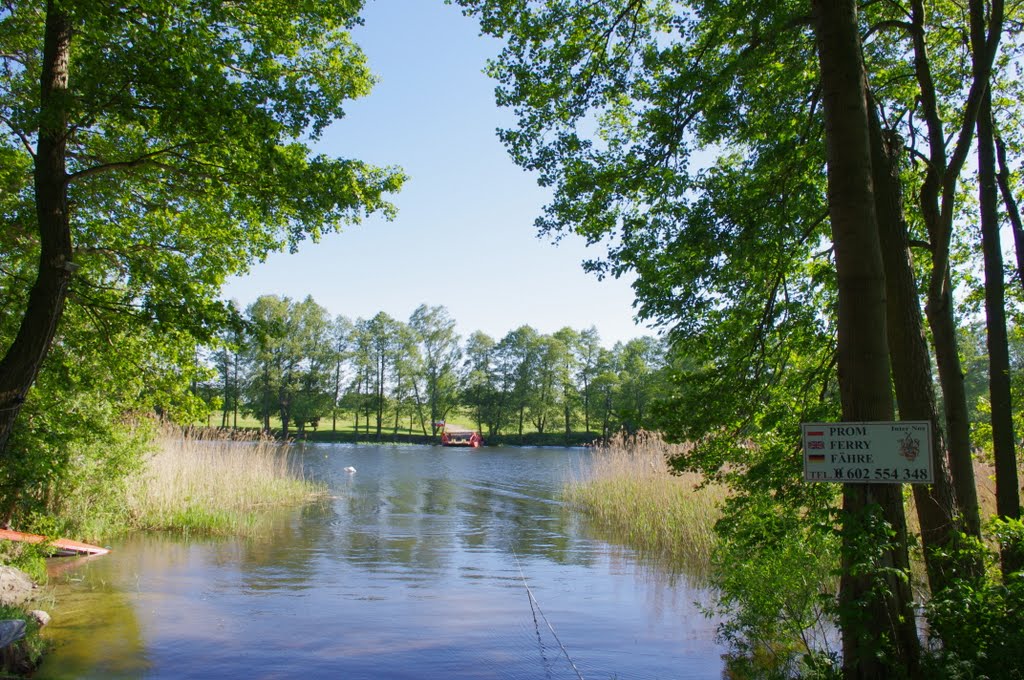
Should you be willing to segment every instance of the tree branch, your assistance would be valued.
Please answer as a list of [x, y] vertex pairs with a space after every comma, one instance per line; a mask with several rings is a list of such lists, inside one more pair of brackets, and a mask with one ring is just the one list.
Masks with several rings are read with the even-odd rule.
[[3, 122], [22, 143], [29, 154], [35, 159], [35, 153], [31, 145], [31, 141], [20, 129], [16, 128], [12, 122], [6, 117], [0, 115], [0, 122]]
[[67, 180], [68, 184], [95, 175], [103, 174], [119, 170], [130, 169], [156, 163], [155, 159], [177, 149], [184, 148], [186, 144], [179, 144], [159, 149], [134, 159], [126, 161], [119, 161], [99, 164], [68, 175]]

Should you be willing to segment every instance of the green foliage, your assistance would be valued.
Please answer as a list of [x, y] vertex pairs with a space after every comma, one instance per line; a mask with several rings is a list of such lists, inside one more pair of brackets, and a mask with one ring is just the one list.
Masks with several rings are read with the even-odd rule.
[[[759, 578], [773, 584], [773, 574], [818, 547], [807, 535], [831, 524], [836, 497], [826, 486], [800, 482], [799, 422], [838, 420], [836, 357], [836, 274], [829, 230], [821, 92], [812, 6], [795, 1], [678, 3], [624, 0], [452, 0], [480, 19], [482, 31], [505, 41], [503, 51], [491, 66], [499, 103], [513, 110], [517, 123], [499, 133], [513, 159], [553, 192], [537, 225], [544, 235], [576, 234], [607, 245], [607, 258], [588, 264], [598, 274], [634, 273], [639, 315], [670, 328], [667, 391], [654, 408], [660, 430], [696, 446], [674, 460], [676, 467], [727, 482], [736, 494], [728, 514], [736, 526], [719, 525], [725, 553], [742, 561], [755, 574], [722, 583], [723, 602], [732, 603], [739, 637], [775, 634], [770, 625], [782, 604], [763, 599]], [[932, 284], [946, 277], [946, 229], [954, 230], [953, 289], [979, 285], [970, 275], [978, 248], [968, 226], [976, 218], [956, 186], [974, 131], [967, 98], [973, 75], [988, 70], [970, 47], [981, 32], [998, 29], [1002, 4], [936, 2], [858, 4], [868, 87], [890, 140], [913, 162], [904, 165], [905, 196], [919, 196], [921, 209], [908, 215], [912, 238], [927, 242], [933, 258]], [[885, 564], [883, 550], [896, 547], [905, 555], [907, 539], [870, 512], [861, 523], [842, 527], [849, 549], [842, 559], [835, 549], [824, 556], [874, 586], [865, 599], [885, 602], [908, 577], [904, 570]], [[988, 38], [989, 47], [1007, 45], [996, 57], [991, 89], [996, 100], [996, 126], [1019, 138], [1020, 7], [1006, 9], [1011, 30]], [[612, 386], [616, 377], [610, 372], [593, 381]], [[872, 608], [877, 628], [885, 625], [879, 609]], [[945, 341], [941, 361], [957, 351]], [[950, 422], [961, 422], [954, 403]]]
[[[25, 573], [34, 583], [45, 584], [48, 579], [46, 567], [46, 558], [50, 555], [49, 548], [44, 544], [34, 544], [26, 542], [19, 542], [0, 540], [0, 565], [11, 566]], [[54, 535], [45, 533], [42, 535]]]
[[[966, 574], [954, 579], [949, 587], [934, 596], [926, 608], [926, 615], [935, 643], [928, 662], [937, 676], [960, 679], [1018, 680], [1024, 676], [1024, 639], [1020, 634], [1024, 627], [1024, 572], [1011, 573], [1004, 578], [1000, 577], [995, 555], [981, 542], [962, 535], [958, 551], [964, 562], [979, 561], [987, 565], [983, 573], [976, 575]], [[1024, 524], [1019, 520], [996, 520], [987, 527], [1002, 548], [1024, 551]]]
[[[159, 341], [143, 329], [94, 326], [91, 317], [79, 315], [79, 310], [69, 310], [63, 329], [21, 413], [8, 446], [15, 455], [0, 470], [1, 512], [11, 516], [18, 526], [31, 530], [38, 519], [48, 515], [61, 516], [63, 524], [53, 532], [90, 535], [89, 523], [95, 519], [105, 523], [122, 511], [120, 492], [124, 478], [139, 468], [151, 432], [146, 422], [132, 415], [159, 410], [188, 418], [197, 412], [187, 390], [190, 346], [187, 342], [175, 344], [169, 336]], [[173, 365], [184, 365], [187, 371], [168, 370]], [[109, 351], [113, 344], [119, 351]]]
[[246, 331], [240, 339], [239, 358], [246, 371], [242, 381], [245, 385], [246, 409], [266, 422], [272, 414], [280, 417], [284, 436], [288, 436], [288, 429], [293, 422], [301, 433], [306, 423], [315, 421], [328, 410], [332, 400], [332, 372], [338, 360], [334, 341], [335, 329], [327, 311], [309, 297], [299, 302], [266, 294], [257, 299], [245, 312]]
[[[313, 156], [305, 140], [315, 140], [328, 125], [342, 116], [344, 101], [368, 93], [372, 81], [363, 56], [347, 34], [361, 3], [282, 3], [259, 1], [230, 6], [198, 0], [184, 3], [150, 0], [121, 7], [100, 1], [59, 6], [74, 26], [68, 96], [74, 133], [67, 136], [75, 259], [80, 266], [72, 288], [80, 302], [105, 315], [112, 311], [137, 315], [155, 328], [181, 328], [207, 338], [224, 316], [217, 299], [222, 281], [273, 251], [325, 233], [370, 212], [394, 212], [382, 196], [399, 188], [404, 178], [395, 169], [381, 170], [357, 161]], [[26, 254], [33, 247], [31, 173], [26, 144], [35, 134], [43, 13], [35, 3], [12, 3], [0, 23], [0, 50], [10, 78], [0, 97], [0, 113], [8, 126], [0, 141], [21, 175], [10, 174], [22, 203], [11, 205], [3, 221], [28, 237], [16, 242]]]
[[[968, 394], [968, 404], [971, 409], [971, 427], [972, 443], [987, 462], [993, 461], [993, 452], [990, 396], [988, 389], [988, 353], [985, 345], [984, 330], [980, 325], [961, 327], [963, 363]], [[1008, 328], [1011, 369], [1011, 399], [1013, 404], [1020, 404], [1024, 398], [1024, 327], [1018, 324]], [[1013, 418], [1014, 431], [1019, 435], [1024, 432], [1024, 409], [1014, 409]]]
[[[0, 268], [0, 348], [10, 347], [24, 316], [41, 249], [37, 215], [67, 211], [75, 269], [62, 319], [60, 299], [49, 312], [58, 333], [8, 444], [0, 474], [0, 518], [26, 522], [45, 513], [57, 513], [72, 525], [91, 517], [118, 515], [122, 479], [138, 467], [147, 434], [131, 425], [140, 411], [189, 422], [198, 415], [201, 402], [183, 387], [207, 379], [195, 361], [197, 342], [210, 339], [233, 315], [218, 299], [223, 282], [273, 251], [291, 248], [376, 212], [389, 218], [395, 212], [385, 195], [399, 190], [405, 175], [393, 168], [381, 169], [356, 160], [315, 155], [311, 147], [327, 127], [343, 116], [345, 101], [368, 93], [374, 79], [348, 31], [357, 23], [361, 2], [298, 3], [145, 0], [127, 4], [100, 2], [8, 2], [0, 14], [0, 60], [5, 76], [0, 91], [0, 248], [4, 255]], [[44, 27], [67, 25], [67, 77], [58, 102], [40, 100], [40, 81], [52, 75], [43, 72]], [[52, 180], [67, 196], [36, 195], [39, 131], [53, 127], [62, 141]]]
[[240, 407], [243, 415], [255, 415], [269, 430], [271, 421], [294, 424], [302, 437], [304, 423], [317, 423], [340, 412], [354, 413], [367, 434], [374, 419], [374, 434], [402, 430], [434, 436], [432, 425], [465, 407], [472, 413], [468, 422], [492, 437], [561, 431], [565, 441], [578, 433], [573, 428], [582, 423], [586, 431], [609, 437], [621, 428], [632, 430], [650, 427], [654, 421], [653, 402], [665, 390], [664, 342], [647, 336], [601, 349], [596, 329], [580, 332], [565, 327], [549, 336], [527, 325], [512, 330], [498, 342], [482, 333], [474, 333], [462, 344], [445, 307], [417, 307], [406, 324], [383, 313], [353, 323], [343, 317], [332, 322], [310, 296], [301, 302], [266, 294], [247, 308], [237, 329], [232, 330], [206, 358], [209, 376], [218, 375], [218, 382], [194, 382], [194, 391], [209, 408], [223, 404], [222, 425], [234, 424], [227, 411]]
[[422, 367], [413, 362], [410, 368], [421, 373], [423, 386], [426, 393], [427, 408], [431, 424], [446, 419], [450, 411], [457, 406], [459, 397], [459, 363], [462, 357], [459, 335], [455, 331], [455, 322], [444, 307], [420, 305], [410, 317], [409, 326], [417, 341], [419, 352], [409, 351], [410, 358], [422, 357]]
[[780, 677], [790, 677], [799, 669], [801, 674], [811, 667], [827, 668], [837, 654], [830, 647], [829, 635], [835, 624], [835, 596], [838, 584], [835, 574], [839, 553], [839, 539], [832, 527], [829, 503], [832, 490], [821, 487], [818, 509], [811, 510], [795, 501], [791, 494], [759, 492], [753, 489], [730, 496], [716, 528], [719, 539], [715, 552], [711, 581], [721, 595], [715, 612], [726, 616], [718, 634], [730, 647], [731, 665], [754, 663], [765, 673], [770, 669]]

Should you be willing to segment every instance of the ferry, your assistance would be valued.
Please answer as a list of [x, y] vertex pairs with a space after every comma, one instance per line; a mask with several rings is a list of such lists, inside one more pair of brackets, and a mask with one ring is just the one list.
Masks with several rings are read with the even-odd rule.
[[454, 431], [450, 432], [446, 431], [442, 432], [441, 437], [441, 444], [444, 446], [463, 446], [477, 448], [483, 444], [483, 439], [479, 432], [465, 430], [467, 431]]

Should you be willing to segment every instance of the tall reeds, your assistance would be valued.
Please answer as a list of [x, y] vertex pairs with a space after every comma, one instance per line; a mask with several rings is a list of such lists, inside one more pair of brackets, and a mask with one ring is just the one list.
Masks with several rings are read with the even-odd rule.
[[240, 442], [236, 436], [212, 435], [208, 432], [166, 430], [158, 438], [156, 452], [147, 460], [143, 470], [128, 480], [125, 496], [129, 528], [147, 530], [169, 530], [191, 533], [247, 535], [259, 532], [265, 509], [301, 502], [324, 493], [325, 488], [304, 478], [301, 469], [290, 448], [272, 440], [254, 435]]
[[696, 572], [706, 573], [715, 539], [713, 527], [720, 515], [720, 505], [727, 493], [721, 486], [701, 485], [702, 479], [694, 474], [671, 474], [667, 458], [682, 447], [666, 443], [657, 433], [642, 432], [632, 436], [619, 435], [606, 444], [595, 447], [576, 476], [566, 484], [564, 495], [569, 505], [593, 518], [597, 527], [609, 540], [627, 545], [646, 556], [662, 559]]

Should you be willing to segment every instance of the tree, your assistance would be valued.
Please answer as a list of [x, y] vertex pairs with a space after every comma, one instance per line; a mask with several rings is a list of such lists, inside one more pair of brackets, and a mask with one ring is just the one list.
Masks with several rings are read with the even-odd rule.
[[495, 348], [500, 379], [500, 392], [507, 396], [510, 411], [516, 414], [517, 434], [522, 437], [528, 409], [536, 403], [539, 390], [537, 380], [540, 356], [539, 351], [539, 336], [536, 330], [525, 324], [507, 333]]
[[181, 329], [205, 339], [223, 314], [216, 300], [221, 283], [270, 251], [334, 229], [369, 212], [392, 213], [383, 196], [400, 188], [402, 175], [354, 161], [312, 155], [307, 144], [342, 114], [343, 101], [367, 93], [372, 80], [348, 33], [360, 7], [358, 2], [338, 4], [250, 2], [239, 4], [145, 0], [128, 5], [50, 0], [41, 8], [38, 3], [9, 2], [0, 13], [0, 55], [6, 73], [0, 96], [5, 173], [17, 199], [4, 224], [26, 235], [22, 247], [38, 259], [32, 290], [21, 301], [21, 320], [0, 361], [0, 457], [7, 459], [11, 429], [58, 331], [70, 290], [76, 303], [133, 314], [157, 331]]
[[593, 381], [596, 375], [599, 355], [601, 350], [599, 334], [595, 326], [580, 332], [579, 341], [576, 346], [578, 373], [578, 381], [581, 396], [585, 431], [589, 433], [591, 429], [590, 419]]
[[221, 410], [219, 427], [226, 428], [232, 425], [232, 414], [234, 417], [234, 426], [237, 426], [237, 418], [240, 407], [240, 398], [241, 394], [239, 382], [240, 356], [239, 351], [244, 341], [242, 326], [242, 315], [233, 299], [226, 306], [229, 316], [228, 323], [210, 340], [208, 347], [209, 359], [219, 378], [218, 396]]
[[342, 367], [351, 354], [351, 347], [354, 327], [350, 319], [342, 315], [335, 317], [332, 333], [334, 368], [333, 395], [331, 412], [332, 416], [332, 431], [337, 431], [337, 416], [342, 396]]
[[281, 398], [284, 393], [284, 381], [295, 359], [289, 357], [285, 347], [288, 331], [289, 299], [270, 295], [261, 296], [246, 308], [247, 338], [244, 349], [246, 372], [247, 409], [261, 419], [263, 431], [267, 433], [271, 432], [270, 419], [281, 407]]
[[564, 347], [557, 370], [557, 377], [562, 404], [562, 413], [564, 420], [564, 429], [567, 436], [572, 432], [574, 416], [583, 405], [580, 397], [581, 389], [577, 382], [578, 375], [585, 370], [580, 368], [580, 358], [582, 339], [582, 334], [570, 328], [566, 327], [556, 332], [553, 337]]
[[[838, 291], [825, 186], [826, 142], [818, 60], [807, 2], [670, 4], [627, 0], [606, 2], [466, 0], [462, 5], [480, 17], [484, 31], [508, 40], [490, 72], [499, 80], [498, 102], [515, 108], [517, 127], [500, 133], [513, 158], [554, 192], [537, 224], [542, 234], [574, 232], [609, 245], [607, 258], [588, 264], [597, 273], [615, 275], [635, 270], [639, 316], [669, 326], [676, 359], [679, 379], [663, 412], [675, 435], [698, 444], [679, 464], [729, 480], [750, 497], [800, 499], [810, 509], [827, 498], [827, 492], [804, 489], [788, 480], [795, 474], [778, 441], [794, 441], [799, 421], [838, 417], [840, 394], [836, 389], [838, 307], [851, 299]], [[914, 167], [920, 175], [938, 172], [942, 182], [928, 186], [911, 226], [929, 225], [932, 189], [942, 186], [943, 211], [954, 208], [956, 173], [945, 174], [945, 136], [919, 133], [918, 122], [940, 109], [972, 115], [975, 85], [953, 75], [920, 97], [929, 62], [925, 32], [941, 35], [943, 66], [962, 60], [962, 25], [949, 4], [926, 26], [921, 4], [867, 3], [864, 52], [878, 78], [871, 80], [887, 143], [897, 142], [898, 128], [915, 159], [926, 138], [944, 157]], [[954, 433], [955, 371], [941, 365], [951, 448], [961, 453], [957, 464], [969, 463], [969, 450]], [[926, 533], [938, 528], [948, 537], [956, 525], [942, 520], [945, 511], [921, 518]], [[934, 305], [929, 320], [936, 338], [951, 318]], [[900, 384], [921, 391], [920, 402], [931, 400], [919, 372]], [[959, 496], [961, 513], [978, 512], [968, 496]], [[933, 276], [948, 277], [948, 267], [933, 264]], [[737, 442], [760, 444], [763, 458]], [[889, 516], [899, 534], [899, 519], [887, 499]], [[967, 474], [957, 474], [958, 488], [970, 486]], [[920, 354], [905, 362], [918, 372]], [[913, 68], [907, 69], [906, 53], [915, 53]], [[916, 299], [906, 313], [921, 315]], [[955, 355], [946, 344], [941, 361]], [[743, 480], [729, 466], [748, 471]], [[899, 545], [889, 557], [898, 563]], [[910, 179], [915, 194], [922, 182]], [[985, 50], [993, 45], [991, 27]]]
[[643, 337], [628, 341], [622, 347], [620, 353], [620, 370], [618, 406], [617, 412], [624, 429], [631, 434], [641, 429], [650, 427], [652, 422], [650, 411], [651, 405], [657, 397], [658, 375], [664, 363], [663, 352], [659, 342], [652, 337]]
[[307, 423], [315, 426], [331, 408], [332, 396], [331, 376], [335, 365], [332, 319], [327, 311], [313, 300], [312, 296], [308, 296], [293, 307], [292, 340], [300, 358], [294, 382], [294, 396], [292, 400], [291, 416], [301, 438]]
[[[970, 448], [968, 409], [956, 338], [956, 321], [952, 289], [951, 248], [958, 206], [957, 185], [972, 142], [982, 95], [989, 85], [989, 79], [1002, 33], [1003, 7], [1001, 0], [992, 3], [987, 30], [984, 3], [980, 0], [968, 2], [967, 27], [963, 26], [963, 11], [959, 8], [926, 8], [922, 0], [915, 0], [911, 5], [908, 26], [914, 58], [914, 76], [918, 85], [913, 109], [920, 105], [924, 126], [920, 133], [927, 146], [921, 153], [926, 160], [918, 194], [921, 218], [926, 227], [932, 264], [928, 280], [926, 311], [932, 334], [943, 397], [953, 483], [968, 533], [980, 536], [980, 521]], [[932, 61], [935, 50], [929, 36], [951, 31], [956, 35], [945, 39], [960, 42], [964, 31], [970, 36], [971, 52], [964, 62], [970, 65], [970, 73], [956, 73], [963, 55], [954, 55], [947, 63], [952, 67], [949, 79], [937, 78]], [[951, 106], [942, 95], [961, 100]], [[937, 10], [937, 19], [930, 17], [928, 9]], [[950, 94], [949, 80], [956, 81]], [[945, 11], [953, 14], [947, 20]]]
[[532, 374], [532, 385], [527, 398], [529, 418], [539, 434], [545, 433], [551, 420], [558, 418], [561, 399], [561, 389], [564, 383], [561, 377], [565, 360], [568, 355], [568, 349], [560, 339], [549, 335], [538, 335], [535, 340], [535, 365]]
[[485, 423], [488, 436], [493, 436], [498, 433], [503, 425], [503, 396], [499, 391], [497, 383], [496, 350], [497, 343], [489, 336], [477, 330], [466, 341], [464, 369], [466, 375], [462, 398], [463, 403], [470, 407], [473, 411], [478, 430], [483, 432]]
[[[844, 420], [857, 422], [894, 420], [886, 319], [886, 285], [873, 192], [868, 100], [855, 3], [851, 0], [817, 0], [814, 4], [827, 148], [829, 207], [838, 282], [838, 327], [837, 360]], [[899, 670], [918, 678], [920, 649], [909, 582], [909, 562], [906, 523], [900, 486], [888, 484], [843, 484], [843, 567], [840, 585], [840, 618], [843, 636], [844, 678], [878, 678]], [[872, 526], [873, 516], [884, 520], [882, 531]], [[875, 556], [863, 548], [864, 542], [874, 542]], [[886, 531], [893, 531], [893, 541], [884, 541]]]
[[[408, 406], [411, 424], [413, 409], [420, 409], [420, 401], [418, 397], [418, 377], [424, 372], [424, 361], [420, 351], [417, 334], [410, 326], [399, 322], [395, 332], [395, 353], [392, 360], [393, 388], [391, 403], [394, 411], [393, 435], [398, 435], [401, 415]], [[421, 410], [421, 428], [423, 426]]]
[[[996, 495], [998, 516], [1002, 519], [1019, 519], [1021, 514], [1015, 437], [1013, 419], [1010, 368], [1010, 352], [1006, 317], [1004, 272], [998, 211], [998, 193], [996, 175], [996, 153], [994, 135], [991, 91], [986, 91], [981, 98], [977, 127], [978, 149], [980, 226], [985, 276], [985, 303], [993, 448], [996, 471]], [[1004, 575], [1008, 576], [1024, 567], [1024, 562], [1016, 547], [1004, 546], [1002, 564]]]
[[363, 319], [357, 319], [354, 325], [352, 336], [352, 362], [354, 374], [347, 399], [354, 413], [356, 431], [359, 431], [359, 413], [363, 413], [365, 417], [365, 432], [369, 434], [370, 423], [369, 418], [374, 401], [370, 391], [376, 371], [369, 322]]
[[393, 373], [399, 360], [399, 355], [402, 345], [402, 330], [404, 325], [383, 312], [378, 312], [366, 325], [369, 353], [372, 369], [370, 384], [373, 389], [372, 405], [376, 414], [376, 439], [381, 440], [384, 415], [390, 392], [389, 387], [394, 378]]
[[423, 359], [423, 371], [432, 437], [437, 435], [437, 423], [446, 419], [451, 409], [457, 404], [459, 391], [457, 370], [462, 354], [459, 344], [460, 339], [455, 330], [455, 324], [444, 307], [430, 307], [421, 304], [412, 314], [409, 324], [418, 337]]
[[287, 438], [292, 422], [301, 436], [307, 423], [314, 423], [331, 408], [331, 376], [334, 365], [331, 320], [327, 312], [309, 296], [297, 304], [288, 298], [268, 295], [259, 298], [246, 309], [247, 337], [244, 354], [247, 373], [248, 409], [261, 418], [264, 430], [270, 432], [270, 415], [275, 414], [281, 419], [282, 437]]
[[615, 409], [616, 395], [619, 389], [620, 381], [618, 353], [621, 353], [621, 344], [617, 343], [611, 350], [602, 349], [599, 353], [592, 382], [593, 393], [595, 397], [592, 404], [596, 415], [601, 423], [601, 437], [605, 439], [609, 438], [617, 428], [617, 417]]

